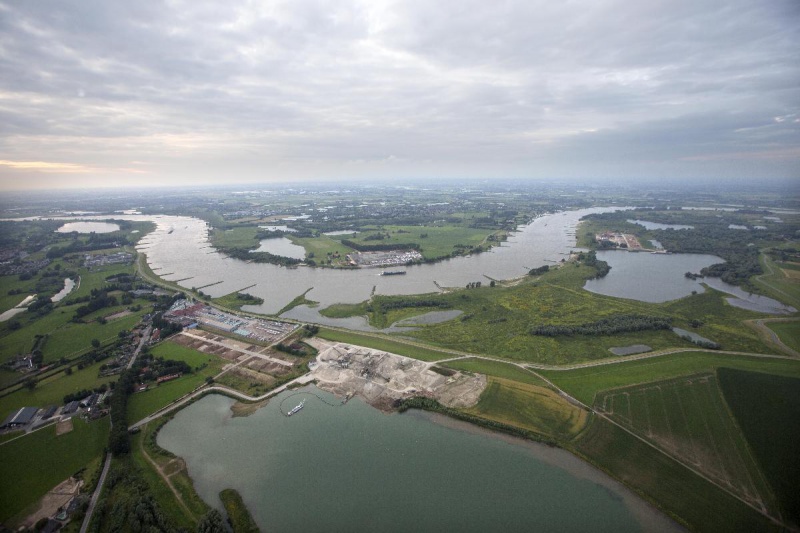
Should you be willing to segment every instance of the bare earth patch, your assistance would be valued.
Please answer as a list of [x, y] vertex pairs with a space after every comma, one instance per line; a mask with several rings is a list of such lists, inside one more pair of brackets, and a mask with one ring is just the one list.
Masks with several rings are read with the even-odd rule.
[[73, 422], [71, 418], [66, 420], [60, 421], [56, 424], [56, 437], [70, 432], [73, 430]]
[[21, 525], [24, 529], [32, 529], [35, 524], [41, 519], [55, 515], [60, 507], [66, 506], [73, 497], [78, 494], [84, 482], [70, 477], [49, 491], [40, 501], [37, 510], [26, 518]]
[[396, 400], [414, 396], [430, 397], [449, 407], [467, 408], [476, 405], [487, 383], [485, 375], [469, 375], [457, 372], [447, 377], [431, 370], [432, 364], [374, 349], [342, 343], [331, 343], [315, 338], [313, 344], [320, 352], [315, 362], [308, 364], [319, 388], [340, 396], [349, 397], [357, 395], [376, 407], [385, 409]]

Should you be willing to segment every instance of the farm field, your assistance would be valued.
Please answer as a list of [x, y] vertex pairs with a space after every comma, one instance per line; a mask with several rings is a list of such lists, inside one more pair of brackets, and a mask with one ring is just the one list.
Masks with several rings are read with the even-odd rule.
[[569, 370], [548, 370], [539, 372], [568, 393], [588, 405], [593, 405], [597, 392], [638, 383], [645, 383], [706, 372], [711, 373], [721, 366], [747, 370], [768, 372], [774, 374], [800, 378], [800, 360], [783, 357], [757, 357], [709, 352], [682, 352], [650, 358], [615, 364]]
[[21, 514], [40, 499], [47, 491], [77, 472], [102, 454], [108, 438], [109, 419], [105, 418], [88, 423], [77, 418], [73, 420], [74, 430], [56, 437], [54, 424], [18, 439], [0, 444], [0, 522], [6, 523], [10, 520], [25, 518]]
[[800, 523], [800, 502], [797, 497], [800, 492], [800, 463], [796, 456], [797, 443], [800, 438], [800, 379], [766, 374], [759, 372], [749, 372], [721, 367], [718, 371], [719, 385], [731, 410], [750, 446], [756, 459], [774, 490], [785, 518], [796, 525]]
[[465, 412], [484, 418], [539, 433], [555, 439], [568, 440], [579, 432], [587, 423], [588, 413], [584, 410], [571, 404], [558, 394], [549, 388], [496, 377], [491, 377], [477, 405]]
[[743, 504], [731, 495], [691, 471], [674, 459], [626, 432], [603, 418], [594, 417], [588, 428], [580, 434], [575, 442], [570, 448], [577, 454], [622, 481], [638, 493], [693, 530], [708, 532], [755, 531], [780, 531], [779, 527], [756, 510]]
[[671, 456], [699, 471], [762, 511], [774, 514], [777, 510], [776, 503], [735, 422], [729, 412], [718, 387], [716, 375], [712, 373], [702, 373], [670, 380], [664, 380], [614, 389], [599, 394], [595, 403], [595, 408], [620, 424], [653, 443]]

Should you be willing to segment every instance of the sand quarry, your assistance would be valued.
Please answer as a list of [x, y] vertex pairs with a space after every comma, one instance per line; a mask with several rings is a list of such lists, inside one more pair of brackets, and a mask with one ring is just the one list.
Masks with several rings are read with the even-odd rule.
[[487, 383], [486, 376], [452, 371], [452, 375], [446, 376], [431, 370], [436, 364], [421, 361], [382, 351], [343, 343], [330, 342], [316, 338], [311, 343], [320, 351], [316, 361], [309, 364], [312, 375], [320, 389], [348, 398], [357, 395], [372, 405], [381, 408], [390, 407], [396, 400], [414, 396], [423, 396], [433, 398], [448, 407], [466, 408], [476, 405]]

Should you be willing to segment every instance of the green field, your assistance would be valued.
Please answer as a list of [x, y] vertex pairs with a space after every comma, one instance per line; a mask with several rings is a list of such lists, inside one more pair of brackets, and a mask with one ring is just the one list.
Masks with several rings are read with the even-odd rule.
[[21, 514], [35, 503], [51, 489], [88, 464], [102, 454], [108, 438], [109, 419], [105, 418], [88, 423], [75, 417], [73, 431], [57, 437], [53, 425], [16, 440], [0, 444], [0, 522], [7, 524], [9, 520], [25, 518]]
[[[409, 244], [414, 243], [420, 246], [420, 251], [425, 259], [433, 260], [460, 254], [465, 249], [456, 247], [456, 245], [462, 245], [468, 248], [479, 246], [485, 243], [488, 237], [496, 232], [485, 229], [476, 229], [462, 226], [444, 225], [408, 226], [387, 225], [383, 226], [368, 226], [361, 228], [362, 232], [353, 237], [347, 236], [342, 236], [361, 245], [379, 244], [383, 245], [398, 244]], [[386, 238], [379, 240], [369, 240], [368, 236], [381, 234]]]
[[216, 247], [223, 248], [231, 248], [254, 249], [258, 247], [258, 241], [255, 237], [260, 230], [257, 226], [243, 226], [241, 227], [235, 227], [228, 229], [214, 228], [210, 236], [212, 244]]
[[728, 404], [764, 473], [774, 490], [786, 519], [795, 524], [800, 524], [800, 472], [800, 461], [797, 456], [797, 444], [800, 439], [800, 379], [778, 376], [756, 372], [748, 372], [721, 367], [718, 372], [720, 385]]
[[777, 510], [776, 502], [724, 401], [715, 375], [707, 373], [613, 389], [598, 395], [595, 407], [613, 420], [653, 443], [671, 456], [699, 471], [756, 507], [765, 508], [774, 514]]
[[795, 377], [800, 376], [800, 361], [788, 358], [766, 358], [707, 352], [684, 352], [614, 364], [570, 370], [548, 370], [539, 372], [558, 386], [587, 405], [593, 405], [596, 394], [601, 391], [641, 383], [648, 383], [662, 379], [667, 379], [706, 372], [714, 372], [718, 367], [723, 366], [747, 370], [769, 372], [775, 374]]
[[408, 344], [398, 340], [393, 340], [377, 336], [342, 331], [321, 327], [318, 336], [331, 341], [347, 343], [376, 349], [425, 361], [436, 361], [441, 359], [445, 359], [452, 356], [452, 354], [412, 344]]
[[787, 346], [799, 352], [800, 352], [800, 322], [797, 321], [793, 322], [772, 322], [766, 323], [767, 327], [776, 333], [782, 342]]
[[74, 367], [72, 375], [67, 375], [62, 371], [41, 381], [33, 391], [23, 388], [0, 398], [0, 418], [4, 418], [13, 411], [22, 407], [31, 406], [42, 408], [51, 405], [62, 405], [64, 396], [86, 389], [93, 389], [105, 383], [116, 381], [118, 376], [98, 377], [98, 373], [104, 362], [99, 362], [80, 370]]
[[338, 253], [340, 260], [344, 260], [345, 255], [354, 251], [342, 243], [340, 239], [334, 238], [329, 236], [321, 235], [317, 237], [298, 237], [290, 234], [286, 235], [292, 242], [305, 248], [307, 256], [312, 253], [315, 261], [320, 264], [328, 258], [328, 254], [334, 255]]
[[476, 406], [465, 411], [469, 413], [484, 418], [535, 432], [560, 440], [567, 440], [579, 433], [586, 423], [588, 412], [571, 404], [558, 394], [550, 389], [544, 387], [501, 378], [492, 377]]
[[480, 373], [488, 375], [529, 384], [542, 386], [546, 385], [546, 382], [531, 372], [518, 367], [512, 364], [502, 362], [485, 360], [476, 358], [471, 358], [447, 362], [440, 365], [453, 369], [476, 373]]
[[195, 369], [194, 373], [152, 387], [146, 391], [133, 394], [128, 400], [128, 422], [132, 424], [142, 419], [202, 385], [208, 377], [212, 377], [220, 371], [225, 362], [221, 359], [213, 355], [205, 354], [167, 341], [160, 344], [150, 352], [156, 357], [184, 361]]
[[648, 500], [655, 503], [673, 517], [687, 524], [691, 530], [708, 532], [755, 531], [777, 531], [781, 530], [764, 516], [692, 472], [672, 458], [657, 450], [602, 418], [595, 417], [588, 428], [579, 437], [573, 448], [576, 453], [623, 482]]

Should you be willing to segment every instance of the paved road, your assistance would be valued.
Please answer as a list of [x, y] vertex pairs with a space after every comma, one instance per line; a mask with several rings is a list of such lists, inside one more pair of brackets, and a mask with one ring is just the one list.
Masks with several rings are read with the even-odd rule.
[[131, 369], [136, 359], [144, 345], [149, 339], [152, 328], [152, 326], [148, 326], [144, 332], [142, 337], [127, 366], [127, 369]]
[[181, 407], [192, 400], [202, 395], [212, 392], [218, 392], [246, 401], [254, 402], [263, 400], [278, 394], [294, 384], [306, 384], [313, 380], [310, 374], [305, 374], [297, 378], [260, 396], [256, 397], [250, 396], [234, 389], [218, 385], [201, 387], [154, 413], [130, 426], [129, 430], [138, 428], [149, 422], [157, 419]]
[[111, 453], [107, 453], [106, 456], [104, 465], [96, 488], [91, 498], [90, 503], [80, 530], [80, 533], [86, 533], [91, 521], [97, 502], [102, 491], [105, 480], [111, 464], [112, 457]]

